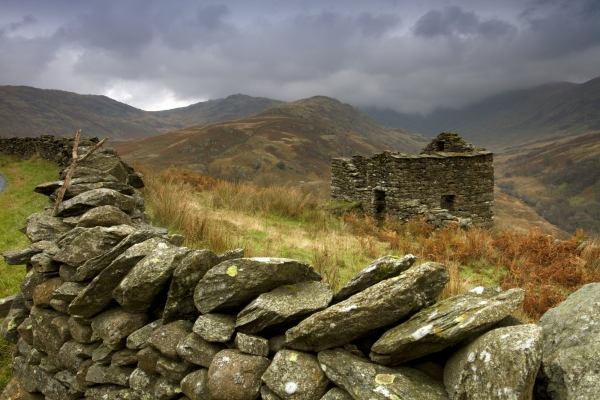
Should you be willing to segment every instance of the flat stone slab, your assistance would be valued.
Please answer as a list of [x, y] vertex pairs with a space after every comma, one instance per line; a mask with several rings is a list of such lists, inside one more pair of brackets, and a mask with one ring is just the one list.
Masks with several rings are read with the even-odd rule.
[[61, 235], [67, 232], [73, 228], [73, 226], [65, 222], [60, 218], [54, 217], [50, 215], [50, 211], [41, 212], [32, 214], [27, 219], [25, 234], [31, 242], [36, 242], [46, 240], [54, 241]]
[[440, 263], [428, 262], [411, 268], [396, 277], [382, 281], [354, 295], [349, 298], [322, 311], [313, 314], [286, 332], [286, 347], [306, 351], [319, 351], [347, 344], [353, 340], [365, 336], [379, 328], [388, 326], [417, 311], [434, 303], [448, 281], [449, 277], [447, 268]]
[[311, 281], [289, 285], [285, 285], [263, 294], [246, 306], [237, 316], [236, 327], [238, 331], [251, 334], [259, 332], [267, 328], [289, 324], [315, 312], [325, 309], [331, 301], [333, 293], [327, 284]]
[[98, 256], [110, 250], [127, 236], [134, 233], [136, 229], [127, 225], [120, 225], [111, 227], [75, 228], [61, 237], [57, 244], [60, 249], [53, 257], [55, 261], [77, 267], [90, 259]]
[[444, 372], [444, 382], [446, 389], [452, 398], [466, 398], [475, 400], [502, 399], [512, 398], [517, 399], [532, 399], [535, 380], [542, 359], [542, 343], [543, 333], [542, 329], [534, 324], [528, 324], [496, 329], [486, 333], [471, 343], [463, 347], [451, 356], [446, 364]]
[[68, 310], [70, 314], [82, 318], [88, 318], [97, 314], [106, 308], [110, 303], [112, 299], [112, 293], [121, 281], [137, 263], [148, 255], [156, 248], [160, 246], [167, 248], [171, 245], [165, 239], [159, 238], [152, 238], [141, 243], [132, 246], [119, 256], [95, 278], [92, 281], [86, 288], [79, 293], [69, 306]]
[[132, 225], [131, 217], [116, 207], [111, 205], [106, 205], [93, 208], [89, 210], [80, 217], [77, 223], [77, 227], [86, 227], [103, 226], [107, 227], [119, 225]]
[[58, 208], [57, 216], [62, 217], [74, 216], [83, 214], [92, 208], [107, 205], [111, 205], [116, 207], [127, 213], [132, 212], [136, 204], [136, 199], [130, 196], [122, 194], [114, 190], [101, 188], [87, 191], [61, 203]]
[[538, 396], [548, 396], [553, 399], [588, 399], [596, 398], [600, 392], [600, 283], [589, 283], [569, 296], [564, 302], [546, 312], [537, 323], [544, 329], [543, 352], [542, 364], [536, 387], [539, 391]]
[[218, 311], [242, 307], [262, 293], [272, 290], [280, 286], [309, 280], [320, 281], [322, 277], [314, 271], [312, 267], [307, 264], [294, 260], [282, 258], [244, 258], [225, 261], [209, 270], [197, 284], [194, 294], [194, 301], [197, 309], [204, 314], [214, 311]]
[[489, 288], [477, 287], [463, 294], [447, 299], [421, 311], [413, 316], [407, 321], [385, 332], [372, 347], [370, 357], [375, 362], [385, 365], [395, 365], [433, 353], [460, 342], [464, 339], [482, 332], [489, 328], [516, 310], [523, 301], [525, 294], [524, 289], [512, 289], [504, 291], [497, 287]]
[[414, 264], [417, 259], [414, 255], [409, 254], [401, 258], [388, 255], [375, 260], [372, 262], [347, 283], [343, 288], [334, 295], [333, 302], [337, 303], [346, 299], [352, 295], [357, 293], [383, 280], [397, 276], [404, 271], [408, 269]]
[[199, 316], [195, 322], [192, 331], [208, 342], [215, 342], [226, 343], [231, 340], [235, 329], [235, 316], [226, 314], [209, 313]]
[[395, 399], [410, 400], [445, 400], [449, 398], [442, 384], [433, 380], [423, 373], [415, 369], [404, 367], [393, 369], [373, 363], [366, 359], [353, 355], [346, 351], [338, 348], [338, 349], [322, 351], [318, 355], [318, 360], [324, 372], [331, 381], [351, 394], [354, 399], [385, 400]]

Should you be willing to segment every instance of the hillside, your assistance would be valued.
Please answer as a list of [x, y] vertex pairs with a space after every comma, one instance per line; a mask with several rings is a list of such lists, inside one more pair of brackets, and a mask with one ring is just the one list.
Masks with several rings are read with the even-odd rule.
[[57, 90], [45, 90], [21, 86], [0, 86], [0, 136], [37, 136], [42, 133], [60, 136], [73, 135], [79, 128], [88, 136], [109, 137], [117, 140], [138, 139], [189, 126], [199, 125], [249, 116], [265, 110], [282, 102], [268, 99], [239, 95], [230, 96], [225, 99], [212, 100], [177, 109], [157, 112], [147, 112], [116, 101], [105, 96], [83, 95]]
[[497, 183], [502, 190], [523, 200], [535, 208], [538, 213], [550, 222], [571, 233], [578, 228], [594, 234], [600, 234], [600, 131], [593, 131], [548, 143], [539, 143], [524, 147], [515, 148], [496, 157], [496, 167]]
[[581, 84], [563, 82], [537, 86], [527, 89], [512, 91], [494, 96], [480, 102], [458, 109], [438, 109], [424, 117], [419, 114], [403, 114], [388, 109], [382, 110], [370, 108], [364, 110], [367, 115], [386, 126], [400, 127], [431, 136], [443, 131], [457, 131], [467, 140], [495, 151], [499, 150], [517, 143], [522, 144], [543, 140], [554, 140], [583, 133], [591, 130], [600, 129], [600, 77]]
[[369, 155], [387, 149], [416, 153], [429, 142], [427, 138], [407, 132], [386, 128], [367, 118], [361, 111], [328, 97], [318, 96], [278, 106], [251, 117], [184, 129], [136, 141], [118, 144], [115, 148], [128, 162], [148, 164], [160, 169], [172, 166], [186, 166], [214, 177], [255, 182], [262, 185], [274, 183], [328, 181], [330, 172], [330, 158], [342, 156], [348, 157], [357, 154]]

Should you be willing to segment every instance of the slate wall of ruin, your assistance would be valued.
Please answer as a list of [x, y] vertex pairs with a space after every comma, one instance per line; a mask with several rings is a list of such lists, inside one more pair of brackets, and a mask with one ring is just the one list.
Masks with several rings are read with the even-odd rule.
[[470, 218], [474, 225], [488, 227], [493, 225], [493, 155], [489, 152], [483, 152], [446, 155], [432, 154], [409, 155], [387, 152], [368, 157], [355, 156], [350, 159], [338, 158], [332, 160], [331, 198], [335, 201], [360, 201], [364, 212], [371, 217], [378, 218], [387, 215], [405, 221], [412, 217], [422, 215], [433, 209], [446, 208], [453, 215], [460, 218]]
[[[102, 148], [79, 167], [56, 216], [50, 215], [61, 180], [40, 185], [35, 190], [49, 197], [47, 208], [30, 216], [23, 231], [32, 243], [28, 247], [1, 253], [8, 264], [27, 271], [19, 292], [0, 328], [1, 337], [16, 344], [12, 359], [13, 379], [2, 393], [0, 399], [69, 399], [290, 400], [409, 399], [488, 398], [490, 393], [530, 399], [533, 392], [567, 390], [583, 399], [599, 392], [598, 380], [586, 379], [582, 388], [562, 377], [580, 369], [549, 364], [536, 387], [534, 383], [541, 361], [555, 362], [554, 345], [569, 341], [548, 339], [541, 333], [557, 324], [549, 315], [547, 325], [523, 324], [509, 316], [524, 301], [523, 289], [478, 288], [437, 303], [437, 299], [450, 278], [446, 266], [431, 262], [419, 263], [413, 255], [381, 257], [368, 265], [335, 294], [311, 265], [295, 260], [276, 258], [243, 258], [243, 249], [232, 250], [219, 255], [208, 249], [193, 250], [183, 246], [184, 238], [153, 226], [144, 210], [140, 176], [122, 163], [114, 151]], [[600, 285], [581, 289], [587, 293], [572, 303], [573, 311], [556, 313], [570, 316], [579, 339], [575, 345], [593, 346], [600, 331], [600, 309]], [[592, 348], [585, 362], [593, 366], [600, 362]]]

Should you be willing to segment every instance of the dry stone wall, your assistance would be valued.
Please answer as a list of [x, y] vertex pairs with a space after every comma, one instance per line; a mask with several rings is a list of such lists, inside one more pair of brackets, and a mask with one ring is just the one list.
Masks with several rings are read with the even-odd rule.
[[[48, 208], [29, 217], [24, 232], [32, 243], [27, 248], [3, 252], [6, 263], [28, 271], [18, 294], [0, 328], [3, 338], [17, 344], [11, 360], [14, 377], [2, 394], [0, 399], [183, 399], [202, 400], [307, 399], [529, 399], [534, 390], [547, 398], [583, 398], [590, 393], [598, 393], [598, 337], [600, 322], [600, 285], [587, 285], [564, 310], [542, 319], [540, 325], [522, 324], [509, 316], [523, 302], [524, 290], [480, 287], [440, 302], [436, 300], [450, 278], [446, 266], [434, 262], [418, 263], [414, 256], [384, 256], [372, 262], [335, 294], [311, 265], [296, 260], [277, 258], [245, 258], [241, 248], [218, 255], [209, 249], [195, 250], [183, 247], [183, 237], [152, 226], [144, 208], [140, 176], [129, 170], [110, 149], [103, 149], [82, 164], [55, 218], [50, 213], [61, 180], [40, 185], [35, 190], [49, 196]], [[591, 351], [585, 381], [562, 379], [580, 368], [575, 360], [558, 360], [553, 354], [571, 349], [574, 356], [581, 357], [574, 341], [555, 342], [543, 335], [555, 329], [568, 339], [569, 322], [558, 325], [555, 318], [576, 320], [577, 333]], [[533, 386], [542, 362], [538, 386]]]
[[[38, 137], [0, 137], [0, 155], [12, 155], [24, 159], [28, 159], [37, 154], [38, 154], [44, 159], [64, 167], [69, 163], [71, 158], [74, 138], [58, 137], [50, 135], [42, 135]], [[100, 141], [95, 137], [83, 137], [80, 141], [81, 146], [92, 146]]]
[[455, 220], [464, 224], [473, 224], [477, 226], [488, 227], [493, 226], [493, 154], [482, 149], [476, 149], [470, 144], [463, 141], [458, 135], [451, 133], [442, 133], [418, 155], [410, 155], [398, 153], [386, 152], [369, 157], [355, 156], [351, 158], [336, 158], [332, 160], [331, 198], [336, 201], [359, 201], [364, 213], [374, 218], [389, 216], [405, 221], [413, 217], [426, 215], [436, 223]]

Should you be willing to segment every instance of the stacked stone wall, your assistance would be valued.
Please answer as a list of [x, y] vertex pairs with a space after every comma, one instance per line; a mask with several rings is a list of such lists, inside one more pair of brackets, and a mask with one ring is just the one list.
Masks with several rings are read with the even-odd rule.
[[[0, 155], [10, 155], [18, 157], [22, 159], [28, 159], [38, 154], [42, 158], [63, 167], [68, 165], [72, 156], [73, 138], [57, 137], [50, 135], [42, 135], [38, 137], [0, 137]], [[90, 146], [100, 141], [95, 137], [83, 137], [80, 141], [81, 146]]]
[[[523, 324], [509, 316], [523, 302], [524, 290], [480, 287], [440, 302], [436, 301], [450, 278], [446, 266], [431, 262], [419, 263], [413, 255], [401, 257], [384, 256], [370, 263], [335, 294], [310, 264], [283, 258], [244, 258], [243, 249], [231, 250], [219, 255], [208, 249], [193, 250], [183, 246], [184, 238], [151, 225], [139, 190], [143, 185], [140, 177], [110, 149], [101, 149], [80, 165], [56, 216], [50, 215], [62, 180], [39, 185], [35, 190], [50, 197], [46, 209], [29, 217], [24, 232], [32, 243], [27, 248], [3, 252], [6, 263], [28, 271], [11, 308], [0, 327], [0, 335], [17, 345], [12, 356], [13, 377], [0, 399], [179, 399], [206, 400], [303, 399], [310, 400], [361, 399], [434, 399], [531, 398], [533, 391], [544, 394], [565, 391], [580, 399], [598, 393], [600, 381], [594, 375], [600, 360], [596, 338], [600, 330], [600, 285], [589, 286], [569, 304], [567, 314], [578, 334], [575, 350], [584, 342], [590, 354], [575, 354], [574, 360], [584, 357], [589, 366], [585, 381], [565, 382], [563, 378], [583, 369], [553, 356], [568, 341], [544, 339], [543, 331], [568, 337], [573, 333], [552, 331], [557, 324], [551, 312], [540, 325]], [[538, 386], [533, 386], [541, 362], [548, 354], [547, 369], [543, 363]], [[383, 163], [399, 162], [388, 156]]]

